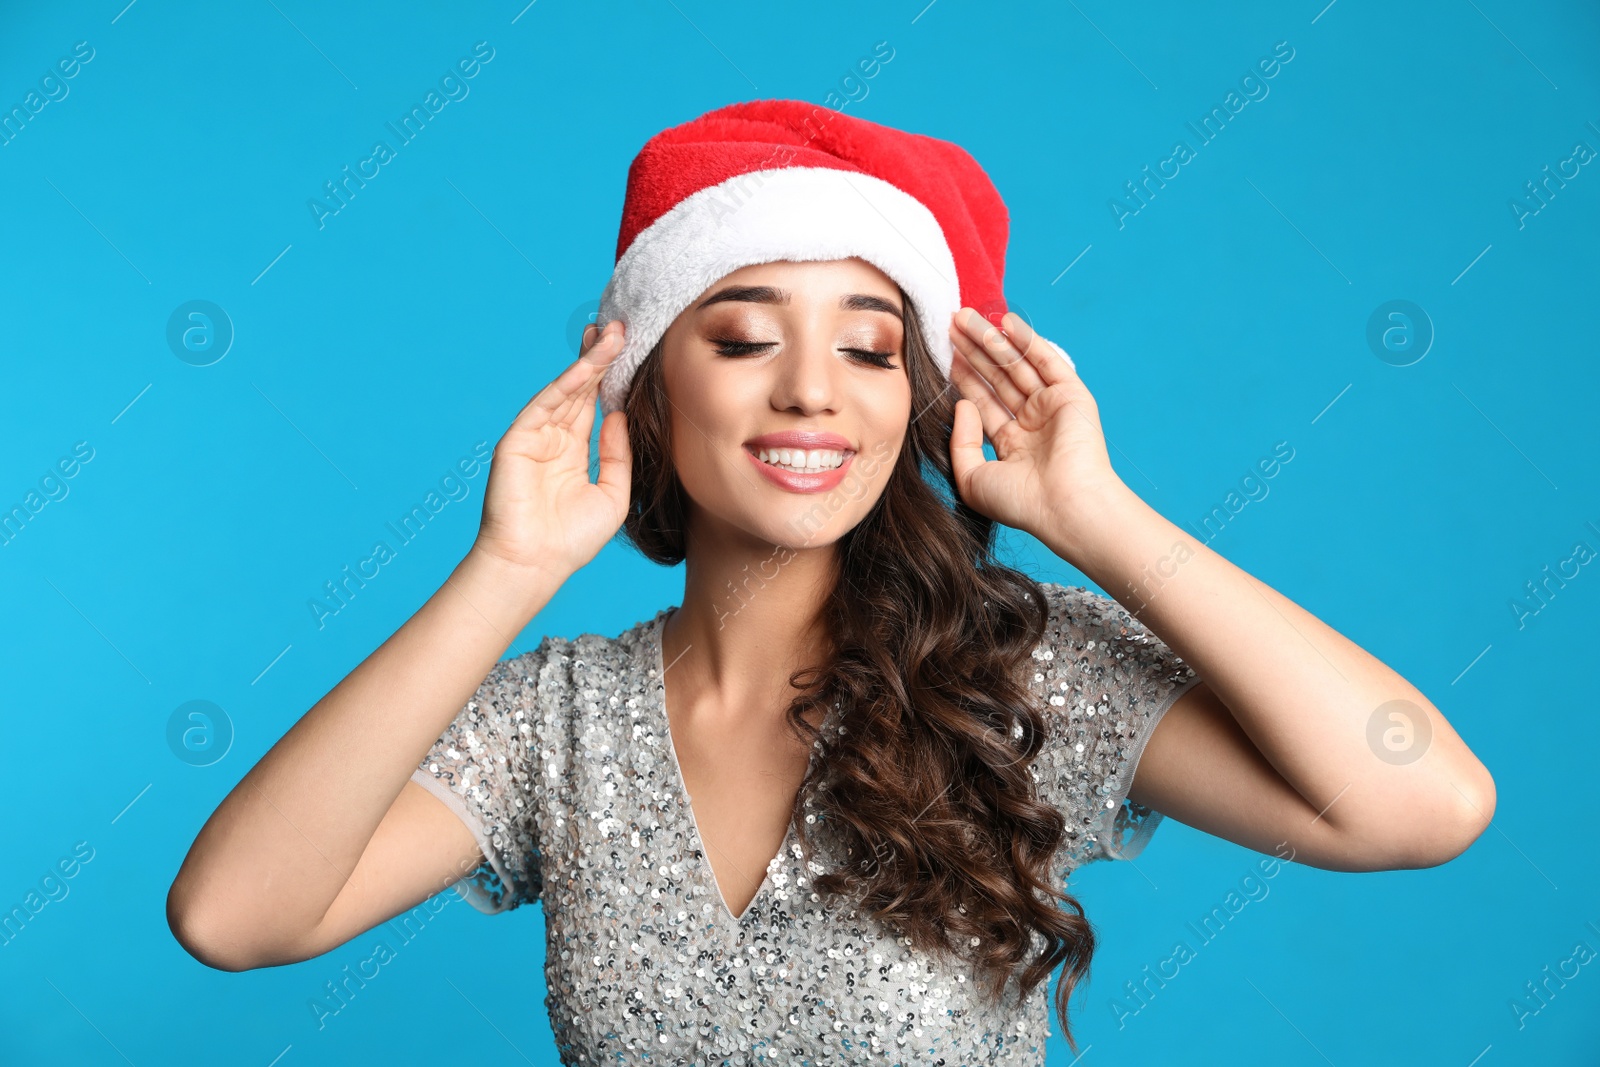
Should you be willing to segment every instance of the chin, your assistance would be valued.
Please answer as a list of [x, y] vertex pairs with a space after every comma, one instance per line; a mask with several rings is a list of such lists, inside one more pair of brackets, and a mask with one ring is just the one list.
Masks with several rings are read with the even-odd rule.
[[758, 543], [788, 550], [785, 563], [797, 552], [828, 547], [842, 538], [864, 519], [875, 502], [865, 490], [872, 489], [860, 478], [850, 479], [827, 492], [792, 492], [751, 480], [741, 471], [738, 476], [700, 487], [683, 483], [689, 499], [703, 502], [698, 507], [730, 533], [741, 534]]
[[836, 514], [828, 511], [827, 503], [819, 499], [800, 503], [791, 504], [788, 508], [759, 516], [748, 516], [747, 530], [760, 541], [797, 552], [828, 547], [840, 539], [855, 523], [842, 510]]
[[787, 550], [785, 562], [797, 552], [826, 548], [839, 540], [860, 521], [864, 513], [860, 502], [827, 495], [774, 500], [762, 500], [763, 495], [744, 490], [731, 502], [735, 506], [721, 513], [724, 522], [757, 543]]

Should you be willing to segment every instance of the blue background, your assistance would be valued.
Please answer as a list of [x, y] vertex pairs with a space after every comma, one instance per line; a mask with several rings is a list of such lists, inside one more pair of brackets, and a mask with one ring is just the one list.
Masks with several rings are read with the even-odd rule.
[[[1168, 821], [1135, 863], [1087, 868], [1075, 886], [1103, 940], [1075, 1017], [1089, 1064], [1219, 1061], [1245, 1054], [1283, 1063], [1576, 1064], [1600, 1060], [1600, 964], [1589, 964], [1520, 1025], [1512, 1003], [1583, 943], [1600, 952], [1593, 694], [1600, 574], [1589, 564], [1520, 628], [1511, 603], [1580, 542], [1600, 551], [1595, 310], [1600, 163], [1591, 162], [1521, 223], [1510, 202], [1582, 142], [1600, 151], [1594, 5], [1300, 3], [988, 5], [950, 0], [771, 7], [698, 1], [374, 6], [358, 14], [293, 0], [210, 6], [112, 2], [5, 7], [0, 22], [0, 104], [9, 112], [81, 40], [95, 54], [1, 149], [0, 507], [10, 510], [81, 440], [94, 455], [0, 552], [6, 762], [0, 907], [12, 908], [80, 841], [94, 856], [0, 952], [0, 1059], [8, 1063], [421, 1063], [470, 1054], [498, 1062], [555, 1063], [541, 985], [543, 922], [533, 908], [489, 920], [454, 899], [321, 1030], [308, 1001], [370, 952], [379, 930], [298, 966], [226, 975], [191, 960], [166, 930], [163, 896], [202, 822], [258, 757], [440, 586], [475, 536], [484, 474], [319, 630], [307, 604], [481, 440], [492, 445], [526, 399], [564, 366], [611, 268], [627, 163], [651, 133], [737, 99], [791, 96], [962, 144], [988, 169], [1012, 211], [1008, 297], [1072, 356], [1100, 404], [1118, 473], [1166, 517], [1192, 527], [1283, 441], [1294, 457], [1207, 543], [1389, 663], [1431, 698], [1496, 775], [1496, 820], [1465, 855], [1437, 869], [1355, 875], [1290, 866], [1136, 1014], [1118, 1021], [1111, 1004], [1253, 870], [1258, 854]], [[545, 633], [615, 633], [679, 599], [682, 578], [615, 544], [567, 585], [512, 649], [522, 652]], [[320, 229], [307, 205], [482, 40], [495, 54], [455, 100]], [[220, 305], [236, 335], [225, 357], [203, 368], [178, 359], [166, 338], [169, 316], [192, 299]], [[220, 706], [234, 736], [218, 762], [192, 767], [168, 747], [168, 718], [191, 699]], [[1396, 298], [1419, 305], [1431, 347], [1414, 363], [1368, 344], [1368, 318]], [[1283, 40], [1294, 55], [1209, 145], [1189, 129]], [[1196, 156], [1120, 225], [1110, 202], [1183, 138]], [[1040, 579], [1083, 581], [1030, 538], [1010, 536], [1006, 550]], [[868, 82], [849, 77], [880, 40], [895, 54]]]

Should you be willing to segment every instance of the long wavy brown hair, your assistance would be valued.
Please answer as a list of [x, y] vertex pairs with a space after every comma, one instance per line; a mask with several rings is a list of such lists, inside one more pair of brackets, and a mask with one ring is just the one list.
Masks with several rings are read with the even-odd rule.
[[[785, 713], [797, 735], [821, 746], [795, 801], [794, 823], [810, 854], [816, 831], [826, 828], [846, 859], [812, 881], [818, 893], [852, 900], [925, 951], [968, 962], [987, 995], [998, 1001], [1014, 977], [1020, 1001], [1065, 962], [1054, 1005], [1062, 1030], [1075, 1053], [1067, 1001], [1088, 972], [1096, 937], [1077, 900], [1052, 886], [1051, 867], [1064, 833], [1064, 815], [1039, 799], [1028, 767], [1045, 741], [1047, 713], [1024, 681], [1047, 622], [1046, 600], [1037, 582], [994, 558], [995, 522], [960, 501], [948, 458], [956, 393], [933, 363], [912, 305], [903, 292], [906, 365], [915, 417], [885, 489], [866, 516], [838, 541], [840, 571], [822, 619], [836, 651], [832, 662], [799, 670], [789, 680], [800, 692]], [[649, 559], [668, 566], [685, 560], [686, 494], [671, 462], [670, 411], [658, 342], [637, 371], [624, 407], [632, 451], [632, 496], [622, 535]], [[842, 731], [817, 730], [806, 718], [837, 703]]]

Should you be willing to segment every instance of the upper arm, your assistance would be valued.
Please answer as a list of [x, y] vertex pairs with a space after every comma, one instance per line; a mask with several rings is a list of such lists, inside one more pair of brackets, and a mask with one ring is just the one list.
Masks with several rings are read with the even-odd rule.
[[539, 671], [546, 661], [546, 645], [537, 650], [496, 664], [474, 695], [430, 747], [379, 824], [346, 883], [300, 952], [300, 958], [320, 954], [454, 886], [478, 910], [492, 914], [538, 900], [543, 887], [535, 806], [539, 765], [536, 694]]
[[358, 935], [414, 907], [452, 885], [482, 863], [481, 847], [470, 829], [446, 805], [413, 780], [408, 780], [379, 824], [346, 883], [315, 930], [295, 954], [297, 959], [312, 958], [347, 942]]
[[1076, 825], [1078, 841], [1069, 844], [1068, 871], [1084, 862], [1137, 857], [1166, 815], [1195, 828], [1270, 855], [1333, 870], [1375, 870], [1371, 856], [1355, 852], [1261, 753], [1211, 687], [1146, 625], [1114, 599], [1082, 588], [1044, 583], [1052, 621], [1044, 648], [1066, 662], [1046, 683], [1065, 690], [1057, 724], [1062, 732], [1042, 761], [1057, 781], [1053, 794], [1069, 816], [1069, 833]]
[[1353, 871], [1379, 869], [1347, 846], [1314, 807], [1290, 785], [1258, 749], [1214, 691], [1202, 681], [1176, 701], [1153, 732], [1140, 760], [1131, 794], [1138, 801], [1195, 828], [1256, 850], [1324, 869]]

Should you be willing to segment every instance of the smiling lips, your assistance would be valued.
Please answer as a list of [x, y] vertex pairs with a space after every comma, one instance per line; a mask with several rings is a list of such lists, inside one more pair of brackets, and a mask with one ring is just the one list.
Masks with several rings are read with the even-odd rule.
[[786, 431], [763, 435], [745, 442], [744, 449], [751, 462], [767, 480], [787, 491], [803, 493], [825, 492], [840, 484], [856, 452], [847, 439], [835, 433], [804, 431]]

